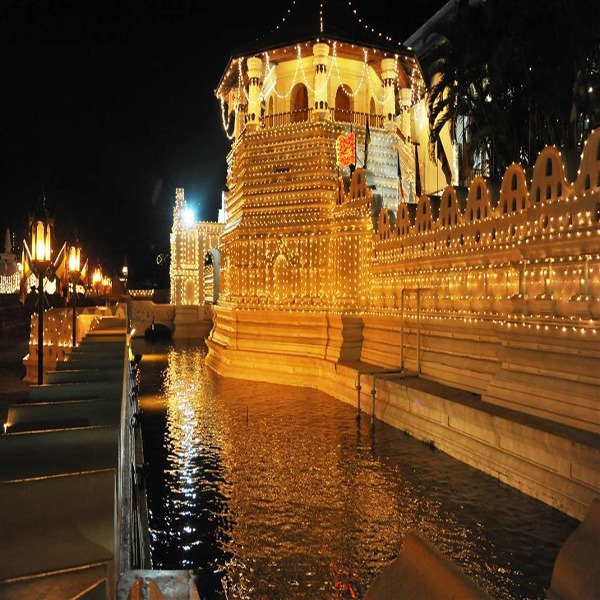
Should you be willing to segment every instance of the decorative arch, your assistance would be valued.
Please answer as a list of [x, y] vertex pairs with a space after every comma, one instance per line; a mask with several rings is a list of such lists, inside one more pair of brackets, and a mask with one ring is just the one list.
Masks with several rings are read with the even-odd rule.
[[557, 148], [553, 146], [546, 146], [539, 154], [534, 165], [530, 195], [534, 204], [552, 201], [562, 197], [568, 196], [572, 187], [565, 179], [564, 167], [562, 159]]
[[308, 120], [308, 91], [306, 85], [302, 83], [297, 83], [294, 87], [291, 94], [290, 107], [292, 115], [292, 122], [303, 122]]
[[335, 97], [334, 120], [342, 122], [351, 122], [352, 120], [353, 102], [351, 89], [345, 84], [341, 84], [336, 91]]
[[465, 221], [478, 221], [487, 218], [491, 215], [491, 209], [488, 190], [485, 181], [481, 176], [477, 176], [473, 180], [470, 185], [467, 198], [467, 203], [464, 217]]
[[515, 212], [521, 212], [529, 208], [529, 195], [525, 171], [521, 165], [514, 163], [506, 169], [502, 182], [498, 206], [499, 216]]
[[418, 201], [415, 222], [417, 233], [424, 233], [431, 230], [432, 222], [432, 213], [431, 204], [428, 196], [422, 195]]
[[579, 173], [574, 185], [574, 190], [576, 195], [592, 191], [597, 191], [600, 187], [600, 128], [596, 128], [585, 141], [580, 161]]
[[379, 240], [389, 240], [392, 229], [393, 230], [395, 221], [395, 217], [394, 213], [386, 208], [384, 208], [379, 212], [378, 225], [378, 232]]
[[369, 107], [369, 125], [372, 127], [377, 125], [376, 115], [377, 115], [375, 100], [373, 97], [371, 97]]
[[396, 235], [404, 237], [410, 233], [411, 222], [409, 212], [406, 203], [402, 202], [398, 205], [398, 210], [396, 226]]
[[443, 192], [440, 204], [440, 211], [437, 223], [442, 227], [446, 227], [459, 224], [460, 219], [460, 214], [456, 192], [453, 186], [448, 185]]
[[183, 305], [197, 305], [198, 301], [196, 291], [196, 285], [195, 281], [191, 278], [187, 278], [184, 283], [183, 290]]

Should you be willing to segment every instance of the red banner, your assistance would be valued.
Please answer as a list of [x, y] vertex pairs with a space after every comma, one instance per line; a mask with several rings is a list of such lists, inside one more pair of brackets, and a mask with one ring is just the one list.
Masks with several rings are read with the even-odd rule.
[[336, 158], [338, 166], [348, 167], [356, 164], [356, 153], [355, 134], [351, 132], [347, 135], [339, 135], [336, 141]]

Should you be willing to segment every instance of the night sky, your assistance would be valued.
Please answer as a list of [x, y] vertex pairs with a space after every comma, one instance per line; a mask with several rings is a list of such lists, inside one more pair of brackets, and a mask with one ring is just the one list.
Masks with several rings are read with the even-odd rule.
[[[213, 93], [230, 57], [249, 47], [264, 48], [282, 36], [290, 40], [318, 33], [319, 7], [318, 0], [248, 3], [237, 9], [232, 2], [181, 0], [3, 0], [0, 4], [0, 223], [3, 241], [7, 226], [16, 236], [18, 244], [26, 235], [28, 218], [45, 194], [47, 208], [55, 219], [57, 244], [78, 237], [91, 264], [101, 263], [105, 270], [117, 271], [127, 255], [132, 285], [168, 285], [168, 265], [156, 266], [156, 255], [168, 252], [175, 188], [184, 187], [188, 203], [195, 207], [199, 220], [216, 220], [225, 184], [226, 156], [231, 144], [222, 130], [220, 106]], [[399, 41], [405, 40], [446, 2], [439, 0], [373, 3], [368, 0], [324, 0], [325, 31], [369, 42], [366, 25]], [[363, 22], [359, 24], [349, 7], [356, 9]]]

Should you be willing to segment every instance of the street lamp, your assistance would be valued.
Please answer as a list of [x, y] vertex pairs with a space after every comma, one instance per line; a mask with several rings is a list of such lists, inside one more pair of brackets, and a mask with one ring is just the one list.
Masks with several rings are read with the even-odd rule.
[[81, 275], [81, 249], [77, 241], [69, 247], [68, 262], [68, 269], [72, 284], [72, 305], [73, 309], [72, 328], [72, 346], [75, 347], [77, 343], [77, 311], [76, 307], [77, 303], [77, 284]]
[[124, 259], [124, 263], [122, 267], [122, 272], [121, 270], [122, 276], [119, 278], [124, 285], [125, 292], [126, 290], [127, 292], [127, 288], [128, 270], [127, 258], [125, 255]]
[[103, 294], [104, 294], [106, 302], [106, 306], [110, 306], [110, 296], [112, 288], [112, 282], [109, 276], [103, 276], [102, 281]]
[[99, 297], [101, 288], [103, 277], [101, 268], [98, 265], [95, 269], [92, 274], [92, 287], [95, 295]]
[[45, 197], [42, 205], [29, 220], [29, 228], [31, 244], [31, 265], [38, 279], [38, 385], [43, 384], [43, 340], [44, 326], [43, 322], [44, 308], [44, 298], [43, 281], [46, 276], [51, 265], [52, 241], [54, 222], [49, 216], [45, 204]]

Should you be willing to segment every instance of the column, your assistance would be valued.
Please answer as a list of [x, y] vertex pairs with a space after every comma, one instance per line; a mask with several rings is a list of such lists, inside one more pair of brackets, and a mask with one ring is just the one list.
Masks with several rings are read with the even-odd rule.
[[383, 111], [385, 120], [384, 125], [386, 129], [395, 131], [396, 125], [394, 118], [395, 116], [395, 82], [397, 77], [396, 64], [396, 60], [392, 58], [386, 58], [381, 61], [381, 65], [383, 92]]
[[257, 57], [251, 57], [247, 59], [248, 73], [248, 105], [247, 124], [251, 130], [260, 127], [261, 108], [260, 103], [260, 92], [262, 84], [261, 78], [263, 69], [262, 60]]
[[237, 139], [242, 132], [245, 126], [246, 120], [246, 116], [247, 106], [244, 100], [243, 90], [238, 89], [235, 94], [235, 113], [234, 134], [234, 138]]
[[410, 141], [411, 137], [411, 116], [410, 112], [411, 94], [411, 90], [408, 88], [402, 88], [399, 90], [401, 111], [400, 122], [400, 128], [405, 137], [406, 140]]
[[313, 47], [315, 73], [314, 84], [314, 105], [313, 118], [316, 120], [325, 120], [329, 115], [328, 88], [328, 64], [329, 46], [324, 43], [316, 43]]

